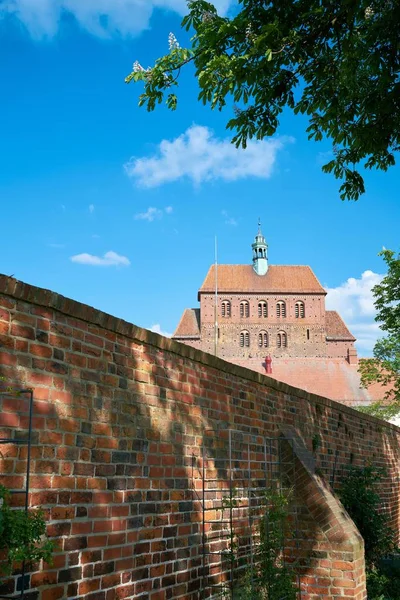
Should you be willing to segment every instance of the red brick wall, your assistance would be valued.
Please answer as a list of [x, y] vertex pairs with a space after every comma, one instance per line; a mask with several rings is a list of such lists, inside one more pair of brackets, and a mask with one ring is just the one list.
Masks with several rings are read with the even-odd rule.
[[[305, 448], [302, 459], [305, 466], [315, 438], [320, 441], [315, 463], [323, 480], [309, 466], [297, 483], [297, 496], [302, 502], [300, 530], [308, 535], [308, 555], [302, 560], [303, 599], [320, 598], [365, 597], [360, 541], [351, 522], [343, 518], [339, 505], [321, 489], [331, 481], [336, 485], [348, 464], [363, 464], [370, 458], [390, 472], [382, 494], [396, 526], [399, 518], [399, 429], [336, 404], [162, 337], [55, 294], [0, 276], [0, 369], [7, 382], [34, 388], [34, 439], [31, 486], [31, 506], [43, 506], [49, 518], [49, 533], [58, 544], [54, 567], [33, 571], [29, 583], [33, 590], [28, 599], [84, 598], [88, 600], [113, 600], [118, 598], [193, 599], [203, 597], [198, 591], [201, 584], [201, 452], [204, 430], [225, 431], [230, 428], [259, 436], [276, 436], [294, 430]], [[0, 482], [12, 488], [23, 485], [23, 452], [11, 445], [2, 449]], [[22, 400], [15, 405], [3, 396], [0, 417], [0, 435], [9, 435], [11, 430], [27, 428], [27, 406]]]
[[351, 351], [356, 355], [354, 347], [354, 342], [350, 341], [336, 341], [328, 340], [326, 343], [326, 356], [334, 358], [344, 358], [348, 359], [349, 351]]

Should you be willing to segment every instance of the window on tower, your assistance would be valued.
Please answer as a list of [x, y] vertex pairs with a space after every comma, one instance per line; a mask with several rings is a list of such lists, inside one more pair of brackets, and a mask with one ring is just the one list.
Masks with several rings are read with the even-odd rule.
[[262, 301], [258, 303], [258, 317], [261, 318], [266, 318], [268, 315], [268, 307], [267, 302], [263, 301]]
[[221, 311], [222, 317], [227, 318], [231, 316], [231, 305], [230, 301], [226, 300], [223, 300], [221, 306]]
[[284, 301], [278, 301], [276, 307], [276, 316], [279, 318], [286, 318], [286, 305]]
[[278, 348], [287, 347], [287, 336], [286, 332], [278, 332], [277, 337], [277, 346]]
[[268, 333], [265, 331], [261, 331], [258, 336], [258, 344], [260, 348], [264, 347], [264, 348], [268, 347]]
[[249, 347], [250, 345], [250, 339], [249, 332], [245, 330], [240, 333], [240, 346], [243, 347]]
[[305, 307], [304, 302], [300, 301], [299, 301], [295, 303], [295, 318], [304, 318], [305, 316]]
[[240, 317], [243, 318], [248, 318], [250, 315], [250, 309], [249, 302], [247, 301], [241, 301], [240, 304]]

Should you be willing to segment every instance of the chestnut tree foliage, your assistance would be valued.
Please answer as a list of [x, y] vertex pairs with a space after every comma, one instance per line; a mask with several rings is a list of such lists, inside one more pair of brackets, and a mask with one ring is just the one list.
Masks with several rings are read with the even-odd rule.
[[200, 90], [198, 99], [214, 108], [221, 110], [228, 104], [233, 107], [233, 114], [226, 127], [234, 132], [233, 143], [244, 148], [248, 140], [254, 138], [260, 140], [275, 134], [282, 111], [287, 107], [308, 117], [308, 137], [315, 140], [329, 139], [332, 144], [332, 158], [322, 169], [341, 180], [340, 194], [342, 199], [357, 200], [365, 190], [360, 168], [386, 170], [395, 164], [395, 153], [399, 150], [400, 112], [399, 48], [400, 1], [395, 0], [241, 0], [233, 17], [220, 17], [214, 6], [204, 0], [190, 0], [182, 26], [194, 33], [189, 48], [180, 47], [174, 35], [169, 38], [170, 52], [145, 69], [137, 61], [125, 82], [142, 82], [145, 86], [138, 103], [151, 111], [165, 99], [169, 108], [175, 110], [178, 100], [176, 90], [181, 70], [193, 62]]
[[376, 382], [389, 386], [383, 402], [375, 404], [363, 411], [385, 418], [390, 418], [400, 413], [400, 254], [396, 255], [392, 250], [384, 250], [380, 253], [386, 262], [388, 271], [382, 282], [373, 288], [377, 313], [376, 319], [380, 324], [381, 329], [386, 332], [387, 336], [377, 341], [373, 351], [374, 357], [360, 362], [360, 368], [362, 383], [367, 387], [372, 383]]

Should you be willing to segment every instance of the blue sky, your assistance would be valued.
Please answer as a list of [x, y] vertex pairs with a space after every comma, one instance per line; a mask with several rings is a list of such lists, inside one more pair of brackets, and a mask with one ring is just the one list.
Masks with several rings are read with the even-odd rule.
[[[182, 0], [29, 0], [0, 0], [0, 79], [3, 87], [0, 97], [0, 193], [2, 224], [0, 271], [89, 304], [144, 327], [173, 333], [184, 307], [197, 306], [196, 293], [213, 259], [215, 234], [218, 238], [220, 262], [250, 263], [251, 245], [260, 215], [272, 264], [310, 264], [322, 284], [329, 289], [328, 306], [339, 310], [359, 340], [359, 354], [369, 355], [377, 334], [370, 290], [385, 268], [377, 254], [382, 247], [397, 249], [400, 208], [398, 200], [399, 173], [397, 166], [388, 173], [366, 173], [367, 194], [357, 203], [339, 201], [338, 181], [320, 171], [330, 143], [310, 143], [305, 136], [306, 120], [288, 113], [283, 116], [277, 137], [249, 147], [246, 152], [233, 150], [224, 125], [231, 115], [231, 105], [221, 114], [197, 103], [197, 86], [190, 70], [182, 75], [178, 110], [173, 114], [163, 107], [150, 114], [136, 106], [140, 87], [123, 83], [136, 59], [146, 67], [168, 50], [168, 34], [172, 30], [183, 45], [186, 39], [179, 26], [186, 3]], [[228, 9], [229, 0], [218, 0], [221, 11]]]

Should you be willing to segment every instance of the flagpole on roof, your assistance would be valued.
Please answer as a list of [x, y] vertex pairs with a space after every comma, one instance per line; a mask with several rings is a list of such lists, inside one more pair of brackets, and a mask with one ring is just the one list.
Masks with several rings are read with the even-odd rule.
[[214, 309], [215, 317], [215, 326], [214, 352], [217, 357], [218, 351], [218, 273], [217, 250], [217, 236], [215, 236], [215, 305]]

